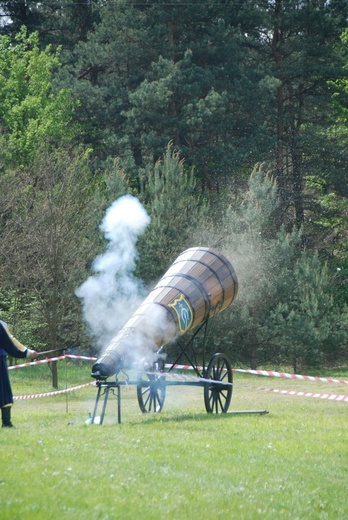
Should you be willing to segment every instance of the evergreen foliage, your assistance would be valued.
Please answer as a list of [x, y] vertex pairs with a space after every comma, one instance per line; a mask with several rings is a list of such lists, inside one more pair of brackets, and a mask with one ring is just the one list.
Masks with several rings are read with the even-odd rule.
[[203, 227], [204, 221], [208, 218], [206, 205], [196, 193], [196, 183], [192, 169], [185, 168], [184, 160], [180, 158], [179, 152], [173, 150], [173, 145], [169, 144], [163, 158], [157, 161], [154, 167], [144, 172], [140, 194], [142, 200], [151, 218], [151, 223], [140, 241], [139, 246], [141, 261], [138, 267], [138, 275], [148, 282], [157, 281], [179, 253], [192, 244], [193, 237], [199, 238], [200, 226]]
[[347, 323], [348, 315], [347, 308], [342, 312], [335, 305], [330, 288], [330, 278], [327, 265], [322, 263], [317, 255], [310, 255], [304, 252], [294, 266], [292, 279], [292, 283], [286, 292], [286, 299], [279, 302], [275, 309], [271, 314], [272, 328], [276, 335], [280, 349], [280, 359], [292, 365], [295, 372], [301, 367], [318, 367], [333, 360], [343, 359], [345, 343], [347, 342]]
[[254, 369], [260, 364], [271, 363], [291, 364], [296, 371], [301, 367], [316, 366], [325, 361], [342, 358], [347, 340], [345, 325], [348, 316], [347, 309], [336, 308], [331, 294], [330, 279], [327, 266], [322, 264], [319, 257], [301, 249], [301, 232], [295, 229], [289, 233], [283, 228], [277, 232], [275, 224], [276, 208], [279, 203], [277, 187], [273, 179], [264, 172], [264, 167], [260, 165], [254, 169], [249, 182], [249, 188], [237, 210], [231, 208], [225, 213], [225, 235], [224, 246], [235, 266], [239, 281], [239, 297], [229, 316], [225, 317], [222, 326], [225, 332], [218, 334], [223, 340], [223, 349], [229, 352], [235, 361], [249, 364]]
[[297, 230], [287, 233], [283, 227], [279, 232], [275, 228], [275, 219], [278, 200], [277, 186], [273, 178], [264, 171], [265, 165], [260, 164], [255, 168], [249, 180], [249, 189], [236, 206], [228, 208], [224, 220], [224, 247], [236, 270], [239, 282], [239, 292], [237, 301], [226, 320], [231, 322], [224, 334], [220, 334], [225, 340], [224, 349], [228, 348], [234, 361], [248, 362], [253, 369], [259, 364], [269, 362], [277, 353], [274, 347], [274, 334], [268, 325], [270, 311], [274, 308], [288, 284], [292, 269], [298, 255], [300, 236]]

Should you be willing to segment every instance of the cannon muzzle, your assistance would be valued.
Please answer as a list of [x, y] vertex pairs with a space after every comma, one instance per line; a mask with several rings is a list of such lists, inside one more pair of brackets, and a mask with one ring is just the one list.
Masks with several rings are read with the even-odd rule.
[[129, 368], [133, 362], [139, 360], [151, 352], [156, 352], [163, 346], [231, 305], [238, 293], [238, 282], [234, 269], [226, 257], [212, 249], [203, 247], [196, 247], [184, 251], [175, 261], [136, 311], [115, 337], [111, 341], [104, 352], [97, 360], [92, 369], [92, 376], [98, 380], [105, 379], [125, 368]]

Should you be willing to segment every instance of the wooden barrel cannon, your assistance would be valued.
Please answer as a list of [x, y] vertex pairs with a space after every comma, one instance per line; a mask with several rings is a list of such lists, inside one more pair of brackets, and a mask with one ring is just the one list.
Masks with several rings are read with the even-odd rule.
[[92, 377], [98, 380], [103, 380], [125, 368], [129, 368], [133, 363], [152, 353], [156, 353], [161, 347], [199, 325], [231, 305], [237, 295], [238, 285], [236, 274], [229, 260], [222, 254], [210, 248], [204, 247], [193, 247], [181, 253], [133, 315], [109, 344], [92, 368]]

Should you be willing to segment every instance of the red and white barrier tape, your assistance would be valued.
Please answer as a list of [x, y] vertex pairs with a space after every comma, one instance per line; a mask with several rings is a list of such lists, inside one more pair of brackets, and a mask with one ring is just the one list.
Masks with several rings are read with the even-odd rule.
[[335, 401], [348, 402], [348, 395], [338, 394], [325, 394], [309, 392], [295, 391], [285, 390], [270, 388], [265, 388], [249, 387], [256, 390], [268, 391], [281, 394], [289, 395], [293, 395], [303, 397], [311, 397], [330, 400]]
[[18, 396], [14, 396], [13, 399], [16, 400], [34, 399], [39, 398], [55, 396], [61, 394], [74, 391], [88, 386], [95, 385], [95, 381], [92, 381], [92, 382], [62, 390], [44, 393], [37, 394], [33, 394]]
[[76, 355], [66, 354], [65, 357], [68, 358], [82, 360], [95, 361], [98, 359], [95, 357], [86, 356]]
[[[307, 380], [310, 381], [330, 383], [348, 384], [348, 380], [343, 380], [332, 378], [327, 378], [315, 376], [302, 375], [296, 374], [263, 370], [239, 369], [233, 369], [234, 372], [246, 373], [253, 375], [284, 378], [289, 379]], [[93, 361], [97, 361], [96, 357], [83, 356], [77, 355], [66, 354], [61, 356], [19, 364], [8, 367], [9, 370], [42, 364], [62, 360], [66, 358], [71, 359]], [[165, 368], [173, 368], [181, 370], [191, 370], [194, 368], [190, 365], [181, 365], [177, 364], [173, 366], [170, 364], [165, 364]], [[204, 367], [198, 365], [195, 369], [202, 371]]]
[[66, 358], [77, 359], [92, 361], [96, 361], [97, 358], [93, 357], [82, 356], [72, 355], [67, 354], [60, 356], [46, 359], [23, 363], [17, 365], [9, 366], [8, 368], [9, 370], [26, 367], [38, 365], [62, 360]]
[[348, 401], [348, 395], [334, 394], [324, 394], [311, 392], [295, 391], [284, 390], [269, 388], [265, 388], [253, 387], [245, 385], [241, 385], [234, 383], [227, 383], [227, 382], [211, 380], [198, 377], [181, 374], [167, 373], [164, 372], [162, 375], [178, 380], [188, 381], [207, 382], [207, 383], [212, 382], [215, 384], [232, 385], [238, 387], [249, 388], [255, 390], [269, 391], [282, 394], [293, 395], [308, 397], [312, 397], [331, 400], [344, 402]]
[[[233, 369], [234, 372], [246, 373], [253, 375], [312, 381], [319, 382], [331, 383], [348, 384], [348, 381], [331, 378], [326, 378], [314, 376], [303, 375], [280, 372], [262, 370], [240, 369]], [[311, 392], [293, 391], [268, 388], [248, 387], [244, 387], [258, 390], [269, 391], [285, 395], [293, 395], [307, 397], [314, 397], [318, 398], [344, 402], [348, 402], [348, 395], [338, 394], [324, 394]], [[66, 354], [61, 356], [21, 364], [8, 367], [8, 369], [22, 368], [62, 360], [66, 358], [92, 361], [96, 361], [96, 357], [83, 356]], [[39, 394], [27, 395], [14, 397], [15, 400], [28, 399], [52, 396], [76, 390], [91, 385], [95, 385], [95, 381], [86, 384], [63, 390]], [[164, 372], [162, 376], [178, 379], [194, 381], [195, 380], [202, 382], [210, 382], [206, 379], [182, 374], [175, 374], [171, 372]], [[165, 367], [169, 368], [173, 368], [181, 370], [191, 370], [194, 368], [190, 365], [176, 365], [166, 364]], [[197, 366], [197, 370], [203, 370], [203, 367]], [[234, 384], [234, 386], [245, 386], [243, 385], [238, 385]], [[222, 382], [220, 384], [227, 384]]]
[[335, 383], [344, 384], [348, 384], [348, 380], [341, 380], [330, 378], [326, 378], [313, 376], [293, 374], [289, 373], [278, 372], [262, 370], [254, 370], [232, 369], [236, 372], [246, 373], [254, 375], [264, 376], [277, 377], [291, 379], [296, 379], [313, 381], [320, 382]]
[[306, 397], [310, 397], [346, 402], [348, 401], [348, 395], [338, 394], [328, 394], [309, 392], [297, 391], [283, 390], [271, 388], [265, 388], [253, 387], [246, 385], [241, 385], [234, 383], [225, 383], [222, 381], [218, 381], [212, 380], [181, 374], [175, 374], [171, 373], [163, 373], [163, 376], [169, 376], [177, 380], [181, 378], [182, 380], [206, 382], [220, 383], [226, 385], [232, 384], [235, 387], [245, 388], [249, 388], [255, 390], [269, 391], [282, 394], [291, 395], [301, 396]]
[[[245, 373], [260, 376], [277, 377], [291, 379], [295, 379], [312, 381], [321, 382], [331, 383], [348, 384], [348, 380], [342, 380], [331, 378], [326, 378], [314, 376], [303, 375], [271, 371], [262, 370], [240, 369], [231, 369], [235, 372]], [[193, 368], [191, 365], [174, 365], [173, 368], [183, 370], [189, 370]], [[196, 370], [203, 370], [203, 367], [197, 365]], [[173, 366], [169, 364], [164, 365], [168, 368]]]
[[28, 367], [31, 366], [38, 365], [50, 362], [62, 360], [66, 357], [63, 355], [64, 356], [60, 356], [43, 360], [34, 361], [30, 362], [22, 363], [17, 365], [9, 366], [8, 369], [9, 370], [20, 368]]

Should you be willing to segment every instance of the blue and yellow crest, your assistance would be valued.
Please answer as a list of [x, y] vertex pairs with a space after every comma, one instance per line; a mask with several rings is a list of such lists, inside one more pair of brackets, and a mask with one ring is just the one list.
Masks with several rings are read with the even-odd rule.
[[173, 308], [178, 318], [178, 323], [180, 332], [183, 333], [187, 331], [191, 327], [193, 320], [193, 313], [192, 309], [190, 305], [181, 293], [181, 297], [175, 299], [172, 303], [168, 304], [168, 306]]

